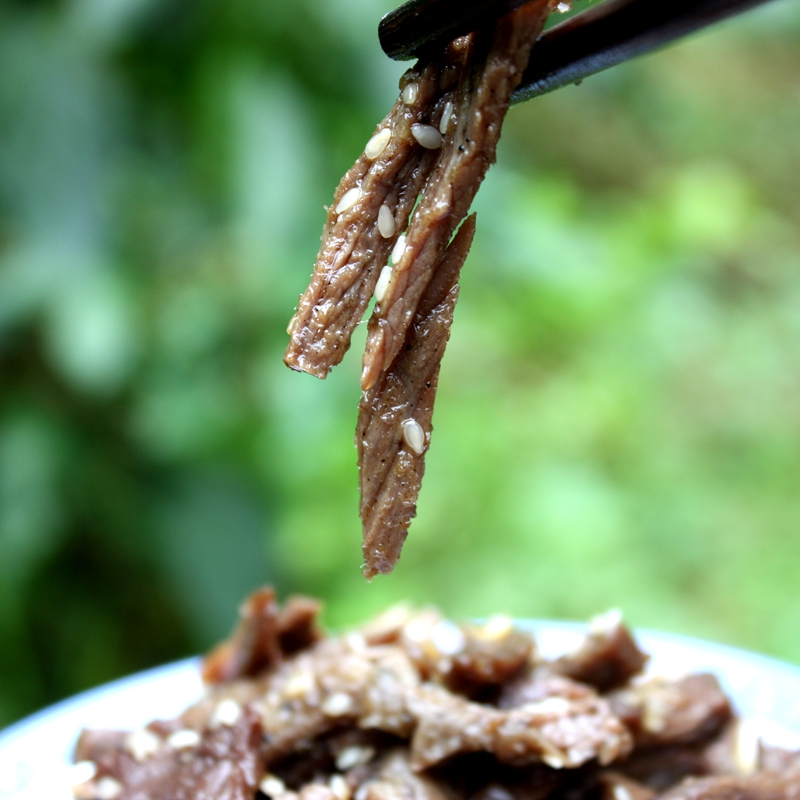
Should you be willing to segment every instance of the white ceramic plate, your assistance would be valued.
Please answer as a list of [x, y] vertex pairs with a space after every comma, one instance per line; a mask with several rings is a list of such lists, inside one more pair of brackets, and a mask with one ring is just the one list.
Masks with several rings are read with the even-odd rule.
[[[202, 695], [197, 659], [190, 659], [141, 673], [84, 693], [42, 711], [0, 732], [0, 800], [71, 800], [70, 755], [81, 728], [130, 729], [140, 727], [153, 719], [174, 717]], [[717, 675], [742, 716], [753, 739], [760, 737], [769, 743], [800, 750], [800, 667], [734, 648], [669, 634], [638, 631], [637, 638], [643, 649], [652, 655], [647, 672], [672, 676], [701, 671], [710, 671]], [[540, 650], [546, 657], [558, 656], [574, 648], [587, 628], [581, 623], [535, 622], [520, 623], [535, 632]]]

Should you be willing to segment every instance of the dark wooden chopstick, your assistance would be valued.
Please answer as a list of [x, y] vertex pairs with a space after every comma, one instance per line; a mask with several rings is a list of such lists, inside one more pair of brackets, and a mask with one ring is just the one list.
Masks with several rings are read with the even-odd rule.
[[[634, 57], [655, 49], [713, 23], [745, 11], [767, 0], [608, 0], [551, 28], [542, 34], [532, 52], [531, 59], [512, 101], [518, 103], [577, 81]], [[523, 4], [527, 0], [411, 0], [383, 17], [379, 27], [381, 46], [390, 57], [401, 60], [413, 58], [434, 44], [449, 41], [472, 30]]]
[[767, 0], [611, 0], [607, 1], [545, 31], [537, 41], [519, 87], [512, 97], [512, 103], [518, 103], [588, 77], [615, 65], [656, 49], [709, 25], [753, 8]]
[[383, 17], [379, 25], [379, 39], [384, 52], [394, 60], [408, 60], [416, 57], [430, 45], [442, 42], [449, 42], [461, 35], [479, 29], [481, 25], [492, 21], [522, 5], [529, 0], [410, 0]]

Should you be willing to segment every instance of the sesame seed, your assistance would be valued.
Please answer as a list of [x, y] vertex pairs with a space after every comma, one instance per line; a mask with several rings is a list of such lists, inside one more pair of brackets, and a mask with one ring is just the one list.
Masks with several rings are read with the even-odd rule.
[[480, 630], [481, 638], [491, 641], [503, 638], [511, 632], [513, 625], [512, 620], [506, 615], [500, 614], [492, 617], [484, 624]]
[[419, 92], [419, 85], [415, 82], [409, 82], [404, 88], [402, 92], [403, 101], [406, 105], [411, 106], [416, 102]]
[[183, 729], [175, 732], [170, 735], [167, 740], [167, 744], [171, 747], [176, 750], [186, 749], [194, 747], [200, 744], [201, 740], [200, 734], [196, 731], [189, 729]]
[[413, 136], [420, 145], [427, 149], [437, 149], [442, 146], [443, 140], [442, 134], [433, 126], [416, 123], [411, 126], [411, 132]]
[[340, 800], [350, 800], [351, 793], [349, 785], [342, 775], [336, 774], [330, 777], [328, 785], [332, 793]]
[[360, 187], [353, 187], [342, 196], [335, 208], [335, 213], [340, 214], [354, 206], [361, 199], [361, 191]]
[[403, 421], [401, 425], [403, 439], [407, 446], [420, 456], [425, 451], [425, 434], [421, 425], [412, 417]]
[[618, 783], [613, 789], [614, 800], [632, 800], [632, 796], [630, 791], [624, 786]]
[[559, 13], [566, 13], [570, 11], [572, 7], [572, 2], [562, 1], [557, 4], [556, 9]]
[[623, 620], [622, 612], [618, 608], [613, 608], [603, 614], [595, 616], [590, 621], [589, 625], [591, 634], [602, 635], [609, 635], [618, 627], [622, 624]]
[[446, 132], [454, 111], [454, 106], [451, 101], [447, 101], [444, 107], [441, 119], [439, 125], [439, 131], [443, 136]]
[[452, 656], [462, 651], [466, 643], [465, 637], [459, 626], [448, 620], [442, 620], [433, 627], [430, 632], [430, 638], [433, 645], [440, 654], [447, 656]]
[[393, 265], [397, 265], [403, 256], [406, 248], [406, 234], [401, 234], [398, 238], [394, 246], [391, 255]]
[[571, 708], [570, 702], [566, 698], [555, 696], [551, 696], [537, 702], [529, 703], [524, 706], [529, 713], [547, 715], [561, 715], [567, 713]]
[[375, 298], [377, 303], [381, 303], [385, 296], [392, 277], [392, 267], [387, 265], [383, 267], [379, 276], [375, 289]]
[[374, 747], [366, 746], [353, 745], [340, 751], [336, 757], [335, 761], [336, 767], [339, 771], [345, 771], [359, 765], [368, 763], [375, 755]]
[[353, 707], [353, 700], [348, 694], [341, 692], [337, 692], [327, 697], [321, 705], [321, 710], [328, 716], [336, 717], [345, 715], [351, 711]]
[[286, 787], [284, 781], [272, 774], [268, 773], [261, 781], [259, 785], [259, 790], [264, 794], [274, 799], [282, 795], [286, 792]]
[[235, 701], [229, 698], [223, 700], [216, 706], [209, 723], [210, 727], [215, 728], [225, 726], [232, 727], [238, 722], [242, 715], [242, 707]]
[[126, 738], [125, 743], [125, 747], [132, 756], [138, 761], [143, 761], [157, 752], [161, 744], [161, 739], [151, 732], [145, 729], [142, 729], [131, 732]]
[[513, 800], [514, 796], [505, 788], [498, 784], [491, 784], [481, 793], [489, 800]]
[[96, 782], [95, 789], [95, 797], [99, 800], [115, 800], [122, 794], [122, 786], [119, 781], [111, 777], [107, 776]]
[[345, 640], [349, 648], [356, 653], [362, 653], [366, 650], [367, 644], [363, 634], [354, 630], [346, 635]]
[[386, 238], [390, 238], [394, 235], [396, 228], [394, 217], [390, 208], [386, 204], [382, 204], [379, 210], [378, 217], [378, 228], [382, 237]]
[[291, 675], [284, 686], [283, 693], [283, 697], [287, 699], [296, 699], [306, 695], [312, 691], [315, 687], [315, 682], [313, 674], [308, 670], [300, 670]]
[[95, 777], [97, 769], [95, 762], [87, 760], [83, 760], [70, 766], [70, 782], [73, 786], [85, 783], [91, 780]]
[[392, 133], [390, 128], [383, 128], [372, 136], [367, 143], [364, 150], [364, 154], [368, 159], [373, 160], [379, 157], [385, 149], [391, 139]]
[[295, 313], [290, 320], [287, 326], [286, 332], [291, 336], [293, 332], [295, 326], [297, 322], [297, 313]]
[[557, 769], [561, 769], [565, 767], [566, 763], [562, 757], [552, 754], [547, 754], [542, 756], [542, 761], [552, 768]]

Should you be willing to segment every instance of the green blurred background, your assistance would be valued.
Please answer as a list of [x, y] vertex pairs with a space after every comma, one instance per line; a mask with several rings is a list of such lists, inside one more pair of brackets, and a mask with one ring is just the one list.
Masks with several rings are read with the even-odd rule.
[[325, 598], [329, 625], [346, 625], [399, 598], [439, 604], [450, 614], [580, 618], [619, 605], [634, 624], [704, 636], [800, 660], [800, 3], [781, 0], [667, 50], [511, 110], [495, 167], [477, 199], [478, 236], [464, 275], [452, 340], [443, 365], [433, 441], [417, 516], [397, 572], [370, 585], [361, 579], [354, 436], [362, 331], [347, 359], [325, 382], [289, 372], [282, 363], [286, 324], [310, 273], [331, 191], [393, 101], [403, 67], [379, 51], [375, 27], [393, 0], [0, 0], [0, 725], [84, 687], [206, 648], [230, 628], [240, 599], [262, 581]]

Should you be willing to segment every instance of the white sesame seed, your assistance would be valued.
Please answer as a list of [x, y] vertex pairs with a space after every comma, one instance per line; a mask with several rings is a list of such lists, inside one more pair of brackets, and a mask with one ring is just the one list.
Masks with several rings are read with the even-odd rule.
[[563, 758], [554, 754], [547, 754], [542, 756], [542, 761], [552, 768], [557, 769], [563, 769], [566, 763]]
[[353, 700], [348, 694], [341, 692], [336, 692], [327, 697], [321, 705], [321, 710], [328, 716], [336, 717], [345, 715], [351, 711], [353, 707]]
[[351, 793], [349, 785], [342, 775], [335, 774], [330, 777], [328, 785], [332, 793], [340, 800], [350, 800]]
[[385, 296], [392, 277], [392, 267], [387, 265], [383, 267], [377, 281], [374, 294], [377, 303], [381, 303]]
[[171, 747], [176, 750], [186, 749], [194, 747], [200, 744], [201, 740], [200, 734], [196, 731], [189, 729], [181, 729], [171, 734], [167, 740], [167, 744]]
[[424, 613], [419, 616], [414, 618], [405, 625], [403, 631], [404, 637], [417, 644], [421, 644], [429, 639], [432, 628], [436, 623], [431, 621]]
[[370, 796], [371, 784], [365, 782], [360, 785], [356, 791], [355, 796], [355, 800], [366, 800]]
[[143, 761], [157, 752], [161, 744], [161, 739], [153, 733], [145, 729], [142, 729], [131, 732], [126, 738], [125, 743], [125, 747], [132, 756], [138, 761]]
[[572, 2], [562, 1], [557, 4], [556, 9], [559, 13], [566, 13], [570, 11], [572, 7]]
[[480, 630], [481, 638], [491, 641], [503, 638], [509, 634], [513, 627], [513, 622], [507, 615], [499, 614], [492, 617], [484, 624]]
[[433, 126], [416, 123], [411, 126], [411, 132], [413, 136], [420, 145], [427, 149], [437, 149], [442, 146], [443, 140], [442, 134]]
[[72, 786], [85, 783], [91, 780], [95, 777], [97, 769], [95, 762], [86, 760], [71, 765], [69, 779]]
[[398, 264], [404, 254], [406, 247], [406, 234], [400, 234], [394, 246], [391, 254], [392, 262], [395, 266]]
[[430, 632], [430, 638], [433, 645], [440, 654], [447, 656], [452, 656], [462, 651], [466, 643], [465, 637], [459, 626], [448, 620], [443, 620], [434, 625]]
[[590, 621], [590, 632], [599, 635], [609, 634], [622, 624], [623, 618], [622, 612], [619, 609], [613, 608], [603, 614], [593, 617]]
[[242, 709], [238, 702], [228, 698], [221, 701], [215, 708], [209, 723], [210, 727], [215, 728], [225, 726], [230, 727], [234, 726], [238, 722], [242, 715]]
[[402, 94], [403, 100], [405, 104], [411, 106], [416, 102], [419, 92], [419, 85], [415, 82], [409, 82], [404, 88]]
[[357, 631], [349, 632], [345, 637], [345, 640], [349, 648], [356, 653], [363, 653], [365, 650], [367, 645], [363, 634]]
[[284, 686], [283, 693], [283, 697], [287, 699], [297, 699], [310, 693], [315, 687], [315, 682], [313, 674], [308, 670], [300, 670], [291, 675]]
[[287, 326], [286, 332], [291, 336], [293, 332], [295, 326], [297, 322], [297, 314], [295, 313], [290, 320]]
[[624, 786], [618, 783], [613, 789], [614, 800], [632, 800], [632, 796], [630, 791]]
[[390, 128], [383, 128], [371, 137], [365, 146], [364, 153], [367, 158], [373, 160], [380, 156], [387, 146], [391, 138], [392, 134]]
[[259, 790], [264, 794], [274, 799], [282, 795], [286, 792], [286, 787], [284, 781], [269, 772], [261, 781], [259, 785]]
[[489, 800], [513, 800], [514, 796], [505, 788], [498, 784], [490, 784], [481, 794], [485, 796]]
[[396, 228], [394, 217], [390, 208], [386, 204], [382, 204], [379, 210], [378, 217], [378, 228], [382, 237], [386, 238], [390, 238], [394, 235]]
[[425, 434], [421, 425], [412, 417], [403, 421], [401, 425], [403, 439], [408, 447], [420, 456], [425, 451]]
[[545, 715], [559, 715], [567, 713], [571, 708], [570, 702], [566, 698], [555, 696], [551, 696], [537, 702], [527, 703], [524, 707], [529, 713]]
[[368, 763], [374, 757], [375, 753], [374, 748], [367, 746], [353, 745], [340, 751], [336, 757], [335, 761], [336, 767], [339, 771], [345, 771], [359, 765]]
[[353, 187], [344, 194], [340, 199], [335, 208], [335, 213], [340, 214], [354, 206], [361, 199], [361, 191], [360, 187]]
[[446, 132], [454, 111], [454, 106], [451, 101], [447, 101], [444, 107], [439, 125], [439, 131], [443, 136]]
[[96, 782], [95, 789], [95, 797], [99, 800], [114, 800], [122, 794], [122, 786], [119, 781], [111, 777], [107, 776]]

